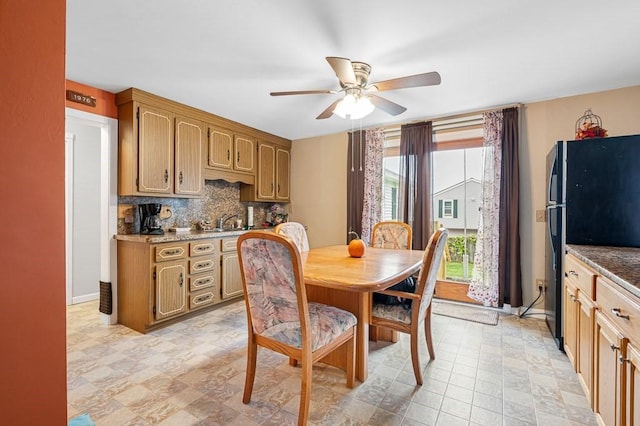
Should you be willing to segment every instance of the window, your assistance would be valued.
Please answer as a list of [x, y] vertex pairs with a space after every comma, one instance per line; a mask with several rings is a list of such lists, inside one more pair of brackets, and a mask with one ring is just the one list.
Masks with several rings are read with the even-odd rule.
[[453, 200], [447, 199], [445, 200], [438, 200], [439, 210], [438, 218], [457, 218], [457, 210], [458, 200]]
[[[437, 282], [444, 284], [435, 291], [438, 297], [469, 301], [452, 295], [465, 294], [467, 283], [471, 280], [474, 264], [475, 244], [479, 223], [483, 170], [483, 160], [482, 115], [473, 115], [446, 120], [434, 121], [431, 178], [431, 187], [434, 228], [444, 227], [449, 230], [449, 238], [443, 264]], [[383, 220], [402, 220], [398, 213], [399, 159], [400, 129], [385, 130], [385, 148], [383, 168], [384, 180], [383, 203]]]

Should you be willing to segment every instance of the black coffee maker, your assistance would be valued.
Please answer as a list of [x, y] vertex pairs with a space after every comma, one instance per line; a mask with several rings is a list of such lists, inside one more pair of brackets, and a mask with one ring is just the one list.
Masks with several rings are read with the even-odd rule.
[[139, 205], [140, 221], [140, 234], [157, 235], [163, 235], [164, 233], [161, 227], [161, 220], [159, 216], [162, 206], [160, 203], [150, 203], [148, 204], [143, 204]]

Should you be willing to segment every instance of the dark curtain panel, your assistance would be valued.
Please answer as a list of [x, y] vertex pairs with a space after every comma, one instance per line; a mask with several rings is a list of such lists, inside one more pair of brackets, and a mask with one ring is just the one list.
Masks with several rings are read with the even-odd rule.
[[522, 306], [521, 264], [520, 259], [519, 210], [519, 158], [518, 151], [519, 139], [518, 108], [508, 108], [503, 110], [502, 157], [500, 205], [499, 287], [500, 306], [507, 303], [514, 307]]
[[432, 232], [431, 225], [432, 221], [431, 212], [431, 183], [430, 172], [431, 166], [432, 122], [422, 122], [401, 126], [400, 149], [400, 157], [399, 208], [402, 220], [411, 226], [413, 239], [412, 249], [424, 250]]
[[[360, 237], [362, 233], [362, 219], [364, 192], [364, 155], [365, 131], [349, 132], [347, 171], [347, 232], [352, 231], [356, 232]], [[346, 234], [346, 241], [349, 242], [353, 237]]]

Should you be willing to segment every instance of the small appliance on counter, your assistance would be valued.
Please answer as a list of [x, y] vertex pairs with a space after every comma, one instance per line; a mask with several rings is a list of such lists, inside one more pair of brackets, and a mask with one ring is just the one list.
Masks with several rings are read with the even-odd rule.
[[140, 220], [140, 234], [153, 235], [164, 235], [161, 225], [160, 213], [162, 208], [162, 205], [158, 203], [139, 204]]

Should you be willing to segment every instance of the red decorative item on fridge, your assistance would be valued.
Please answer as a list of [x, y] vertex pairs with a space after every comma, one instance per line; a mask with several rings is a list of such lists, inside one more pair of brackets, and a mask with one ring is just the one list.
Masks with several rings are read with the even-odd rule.
[[578, 140], [594, 138], [602, 138], [607, 136], [607, 130], [602, 127], [602, 122], [600, 116], [593, 114], [590, 108], [588, 109], [583, 116], [578, 119], [575, 126], [576, 130], [575, 139]]

